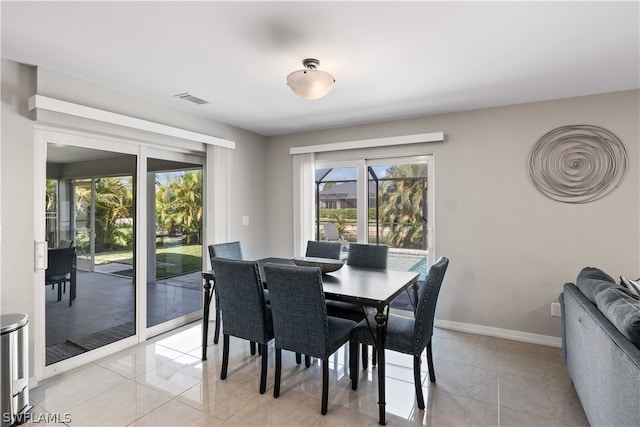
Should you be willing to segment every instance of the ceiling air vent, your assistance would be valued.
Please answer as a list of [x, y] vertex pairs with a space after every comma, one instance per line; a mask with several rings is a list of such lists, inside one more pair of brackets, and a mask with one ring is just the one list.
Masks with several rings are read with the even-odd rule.
[[196, 104], [201, 105], [209, 103], [210, 102], [200, 98], [190, 94], [191, 93], [184, 92], [186, 93], [177, 94], [173, 96], [187, 101], [188, 101], [192, 102]]

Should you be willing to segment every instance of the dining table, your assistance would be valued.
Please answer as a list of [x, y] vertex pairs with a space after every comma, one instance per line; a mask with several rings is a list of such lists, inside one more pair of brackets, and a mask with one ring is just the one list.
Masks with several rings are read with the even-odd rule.
[[[322, 275], [323, 289], [326, 299], [358, 304], [364, 307], [370, 307], [376, 310], [375, 319], [376, 323], [375, 327], [376, 345], [378, 365], [377, 370], [378, 386], [379, 424], [386, 425], [385, 376], [385, 348], [389, 305], [401, 294], [413, 288], [414, 299], [417, 295], [417, 286], [419, 273], [414, 272], [353, 267], [345, 264], [341, 269]], [[215, 289], [215, 274], [212, 270], [202, 271], [204, 293], [202, 346], [203, 346], [202, 360], [206, 360], [209, 316], [209, 308]], [[292, 259], [271, 257], [257, 260], [264, 286], [268, 288], [265, 278], [263, 267], [268, 263], [295, 265]]]

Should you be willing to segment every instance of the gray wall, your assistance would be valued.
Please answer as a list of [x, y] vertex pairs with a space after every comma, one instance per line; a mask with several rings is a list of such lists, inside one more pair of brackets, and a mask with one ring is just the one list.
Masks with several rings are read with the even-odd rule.
[[[291, 194], [292, 164], [289, 147], [409, 134], [444, 131], [447, 142], [423, 144], [421, 150], [435, 153], [436, 241], [437, 255], [450, 257], [451, 262], [438, 304], [437, 319], [556, 337], [560, 337], [560, 320], [550, 316], [550, 303], [556, 300], [564, 282], [573, 281], [581, 268], [588, 265], [601, 267], [616, 277], [621, 274], [633, 277], [640, 275], [639, 223], [640, 213], [638, 161], [639, 154], [640, 90], [534, 103], [275, 137], [269, 139], [267, 180], [272, 189], [268, 208], [269, 238], [273, 254], [292, 256], [292, 201]], [[590, 124], [604, 127], [618, 136], [626, 146], [630, 159], [628, 173], [619, 187], [605, 198], [592, 203], [576, 205], [552, 201], [537, 191], [528, 178], [527, 159], [533, 144], [549, 130], [568, 124]]]
[[[2, 205], [1, 242], [0, 311], [4, 313], [15, 312], [24, 312], [33, 320], [33, 273], [34, 269], [33, 180], [33, 125], [27, 107], [27, 99], [35, 90], [35, 69], [2, 59], [1, 68], [1, 122], [0, 163]], [[33, 339], [32, 331], [29, 338]]]

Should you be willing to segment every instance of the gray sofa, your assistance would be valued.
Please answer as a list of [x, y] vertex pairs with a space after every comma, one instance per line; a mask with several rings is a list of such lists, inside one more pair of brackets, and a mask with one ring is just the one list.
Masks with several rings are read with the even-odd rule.
[[591, 426], [640, 426], [640, 301], [629, 295], [625, 288], [616, 283], [614, 279], [598, 269], [587, 267], [580, 272], [575, 284], [566, 283], [560, 298], [562, 313], [562, 331], [563, 355], [567, 369]]

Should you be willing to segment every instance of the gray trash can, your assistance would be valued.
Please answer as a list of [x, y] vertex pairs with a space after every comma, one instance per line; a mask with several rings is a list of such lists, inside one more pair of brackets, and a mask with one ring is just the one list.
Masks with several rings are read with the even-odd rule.
[[1, 341], [0, 350], [0, 358], [1, 370], [0, 374], [1, 390], [1, 426], [6, 427], [22, 423], [28, 420], [28, 415], [32, 408], [29, 402], [28, 377], [28, 315], [21, 313], [1, 314], [0, 337]]

